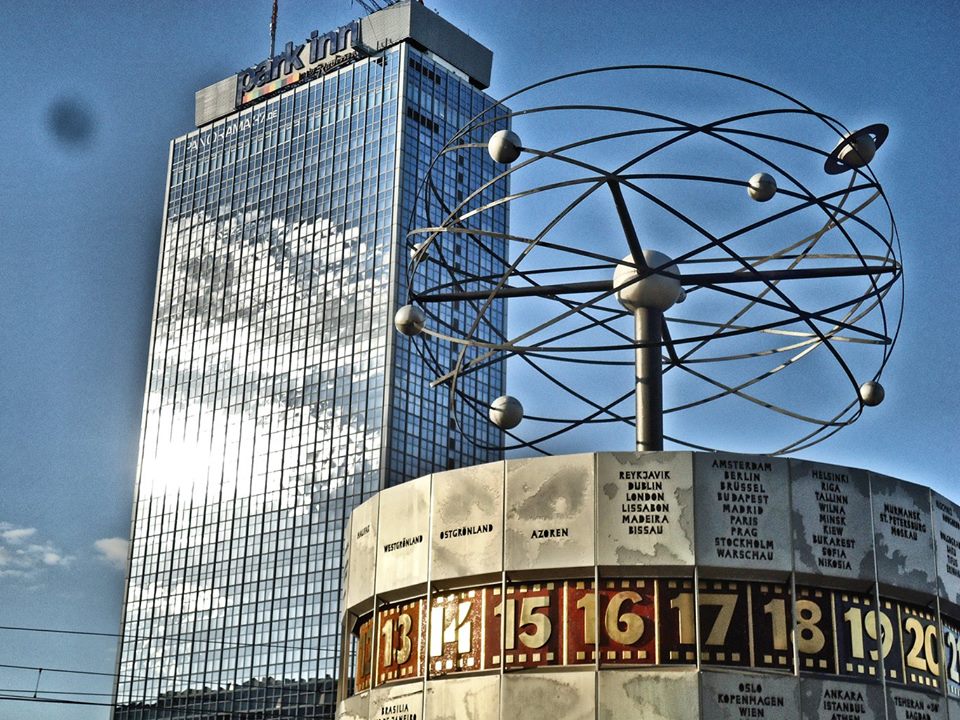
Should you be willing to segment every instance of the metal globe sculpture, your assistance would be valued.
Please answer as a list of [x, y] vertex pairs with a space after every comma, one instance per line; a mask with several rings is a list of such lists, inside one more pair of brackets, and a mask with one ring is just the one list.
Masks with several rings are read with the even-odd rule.
[[[884, 397], [879, 381], [898, 334], [903, 300], [899, 240], [891, 208], [871, 165], [888, 134], [885, 125], [855, 130], [777, 89], [743, 77], [699, 68], [639, 65], [585, 70], [527, 86], [474, 117], [439, 151], [421, 189], [407, 244], [414, 249], [406, 282], [411, 306], [422, 309], [426, 324], [412, 341], [429, 369], [435, 390], [448, 392], [454, 415], [473, 414], [503, 430], [503, 447], [555, 452], [573, 429], [608, 439], [617, 425], [635, 426], [637, 449], [659, 450], [665, 441], [681, 448], [707, 449], [744, 443], [750, 452], [786, 453], [809, 447], [848, 426]], [[438, 191], [463, 148], [487, 147], [497, 177], [471, 186], [467, 178], [455, 204]], [[506, 363], [516, 398], [485, 396], [486, 385], [464, 381], [481, 370]], [[508, 211], [511, 233], [492, 229]]]

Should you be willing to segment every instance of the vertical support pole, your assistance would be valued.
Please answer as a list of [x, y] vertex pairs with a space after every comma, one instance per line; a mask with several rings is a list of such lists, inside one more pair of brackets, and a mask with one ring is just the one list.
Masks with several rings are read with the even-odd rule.
[[657, 309], [640, 307], [634, 311], [635, 321], [635, 337], [640, 346], [636, 350], [636, 446], [638, 451], [663, 451], [663, 402], [662, 379], [662, 326], [663, 312]]

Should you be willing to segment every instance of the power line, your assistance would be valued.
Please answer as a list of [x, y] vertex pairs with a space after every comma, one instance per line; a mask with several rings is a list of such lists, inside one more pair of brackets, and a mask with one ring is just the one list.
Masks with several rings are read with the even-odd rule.
[[[152, 709], [161, 709], [156, 706], [140, 702], [132, 703], [110, 703], [90, 701], [61, 699], [55, 698], [37, 698], [12, 695], [0, 695], [0, 701], [17, 701], [39, 703], [67, 705], [94, 706], [116, 708], [122, 708], [128, 705], [133, 709], [137, 709], [141, 707]], [[215, 715], [219, 717], [223, 714], [219, 711], [196, 709], [175, 708], [178, 717], [202, 717], [209, 718]], [[235, 710], [229, 712], [229, 717], [263, 717], [264, 708], [255, 709]]]
[[[27, 666], [15, 664], [6, 664], [0, 663], [0, 668], [31, 671], [41, 673], [71, 674], [104, 677], [123, 680], [130, 682], [138, 683], [163, 679], [160, 675], [138, 675], [119, 673], [111, 673], [70, 669], [61, 669], [37, 666]], [[315, 678], [302, 678], [301, 681], [310, 682], [316, 682], [321, 681], [319, 677]], [[256, 678], [251, 677], [247, 680], [255, 680]]]
[[[128, 703], [113, 703], [53, 698], [27, 697], [12, 695], [0, 695], [0, 701], [16, 701], [51, 704], [82, 706], [93, 706], [115, 708], [125, 707]], [[210, 711], [196, 710], [185, 711], [179, 708], [176, 713], [182, 717], [211, 717]], [[140, 704], [153, 710], [154, 706], [139, 702], [130, 704], [134, 710]], [[233, 711], [233, 716], [250, 714], [250, 711]]]
[[[0, 630], [101, 637], [118, 638], [129, 641], [167, 642], [165, 641], [179, 642], [185, 639], [189, 642], [203, 643], [219, 645], [230, 648], [269, 648], [301, 650], [305, 649], [302, 645], [323, 639], [319, 637], [309, 638], [301, 638], [301, 645], [295, 642], [281, 642], [245, 643], [228, 640], [219, 640], [194, 636], [198, 633], [210, 632], [212, 630], [205, 630], [181, 633], [165, 634], [161, 636], [124, 635], [117, 633], [110, 633], [90, 631], [68, 630], [22, 626], [10, 626], [0, 625]], [[238, 628], [234, 626], [230, 628], [217, 628], [216, 631], [227, 632]], [[323, 647], [309, 647], [308, 650], [323, 650]]]
[[138, 675], [118, 673], [112, 673], [93, 671], [87, 671], [71, 669], [59, 669], [37, 666], [27, 666], [11, 664], [4, 664], [0, 663], [0, 668], [35, 671], [39, 674], [45, 673], [71, 674], [106, 677], [113, 679], [120, 679], [129, 682], [143, 682], [162, 679], [160, 675]]
[[[112, 672], [103, 672], [83, 670], [51, 668], [47, 667], [0, 663], [0, 668], [32, 671], [38, 673], [38, 684], [40, 675], [44, 673], [71, 674], [102, 677], [123, 680], [129, 682], [141, 682], [158, 679], [159, 675], [140, 675]], [[68, 630], [19, 626], [5, 626], [0, 626], [1, 630], [59, 634], [119, 638], [124, 636], [119, 634], [92, 631]], [[273, 648], [291, 649], [289, 644], [255, 643], [233, 643], [229, 641], [205, 640], [200, 639], [194, 641], [228, 645], [236, 647]], [[171, 635], [158, 638], [150, 637], [134, 636], [126, 639], [131, 640], [163, 641], [171, 640]], [[298, 650], [320, 650], [320, 648], [305, 648], [301, 646], [293, 646]], [[317, 656], [314, 660], [321, 660]]]
[[0, 695], [0, 701], [17, 701], [54, 704], [91, 706], [110, 707], [115, 707], [113, 703], [52, 698], [37, 698], [12, 695]]
[[[115, 703], [99, 702], [88, 700], [74, 700], [61, 698], [39, 697], [45, 695], [64, 695], [76, 697], [113, 697], [112, 693], [74, 692], [40, 690], [0, 689], [0, 701], [14, 701], [83, 706], [115, 707]], [[0, 668], [38, 672], [38, 687], [40, 678], [43, 673], [68, 674], [109, 678], [113, 680], [122, 679], [132, 682], [140, 682], [154, 677], [94, 671], [0, 663]], [[0, 630], [24, 632], [100, 637], [115, 639], [125, 637], [119, 633], [20, 626], [0, 625]], [[266, 647], [289, 648], [289, 644], [253, 643], [237, 643], [221, 640], [199, 639], [194, 641], [242, 647]], [[158, 637], [127, 636], [126, 640], [138, 640], [163, 641], [181, 637], [188, 634], [180, 634], [173, 636]], [[14, 695], [8, 693], [30, 693], [30, 696]], [[134, 705], [150, 701], [133, 701]], [[297, 646], [301, 651], [304, 647]]]
[[[90, 696], [113, 697], [112, 693], [100, 693], [92, 692], [70, 691], [38, 690], [38, 695], [62, 695], [85, 696]], [[0, 688], [0, 693], [26, 693], [33, 694], [35, 690], [29, 689], [5, 688]]]
[[110, 633], [89, 631], [67, 630], [18, 626], [10, 626], [0, 625], [0, 630], [37, 632], [40, 633], [50, 633], [74, 635], [96, 636], [118, 638], [122, 636], [117, 633]]
[[10, 664], [0, 664], [0, 668], [17, 669], [55, 673], [93, 675], [114, 678], [118, 676], [114, 673], [108, 673], [93, 671], [88, 671], [64, 669], [57, 669], [45, 667], [16, 665]]

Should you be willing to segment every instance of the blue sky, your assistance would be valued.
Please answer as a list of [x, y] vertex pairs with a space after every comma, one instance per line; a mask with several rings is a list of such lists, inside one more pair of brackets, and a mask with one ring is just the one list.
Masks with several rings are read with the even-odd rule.
[[[193, 127], [193, 92], [267, 56], [270, 1], [12, 3], [0, 3], [0, 47], [4, 47], [4, 101], [0, 106], [0, 135], [5, 141], [0, 192], [0, 624], [116, 632], [124, 577], [118, 562], [129, 526], [168, 141]], [[857, 128], [878, 121], [891, 125], [891, 136], [874, 165], [894, 208], [903, 244], [907, 296], [903, 331], [885, 379], [888, 400], [854, 426], [804, 456], [865, 467], [934, 486], [957, 500], [960, 418], [955, 396], [960, 300], [957, 290], [960, 160], [956, 147], [960, 106], [960, 5], [944, 1], [916, 5], [894, 2], [835, 3], [536, 2], [434, 0], [426, 3], [495, 51], [492, 93], [500, 95], [548, 75], [593, 65], [625, 63], [668, 63], [700, 65], [746, 75], [778, 87]], [[0, 631], [0, 664], [113, 672], [114, 640]], [[278, 43], [340, 25], [363, 12], [356, 3], [280, 0]], [[0, 718], [105, 719], [107, 709], [0, 702]], [[110, 692], [110, 678], [43, 674], [41, 689]], [[33, 687], [37, 673], [0, 668], [1, 689]]]

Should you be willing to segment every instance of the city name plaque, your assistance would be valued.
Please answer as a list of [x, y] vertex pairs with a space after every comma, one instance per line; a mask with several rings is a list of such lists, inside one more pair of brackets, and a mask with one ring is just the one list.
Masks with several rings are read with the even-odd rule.
[[938, 585], [930, 507], [930, 491], [923, 487], [878, 474], [871, 474], [871, 485], [875, 539], [877, 574], [883, 581], [905, 589], [912, 589], [924, 594]]
[[795, 569], [797, 573], [813, 576], [824, 575], [870, 583], [875, 576], [871, 520], [870, 491], [866, 471], [808, 462], [791, 460], [790, 464], [792, 481]]
[[[431, 477], [425, 476], [401, 485], [386, 489], [380, 494], [379, 529], [377, 535], [376, 588], [378, 593], [388, 593], [393, 590], [425, 582], [428, 576]], [[364, 570], [354, 565], [355, 569], [363, 574]]]
[[937, 551], [938, 582], [941, 597], [960, 609], [960, 506], [935, 492], [933, 497], [933, 520]]
[[885, 706], [882, 686], [877, 685], [852, 683], [829, 680], [810, 679], [803, 679], [801, 691], [801, 714], [803, 718], [813, 720], [836, 720], [842, 717], [851, 720], [885, 720]]
[[793, 563], [791, 538], [783, 533], [784, 529], [790, 527], [790, 493], [788, 464], [786, 460], [764, 456], [746, 456], [723, 453], [711, 454], [697, 453], [695, 457], [695, 506], [710, 509], [696, 514], [697, 565], [710, 568], [732, 568], [754, 572], [771, 571], [785, 573], [792, 571]]
[[[376, 569], [379, 504], [374, 497], [358, 506], [352, 514], [345, 533], [344, 548], [344, 574], [355, 577], [356, 581], [345, 588], [344, 604], [351, 607], [368, 599], [372, 601], [376, 576]], [[353, 562], [364, 571], [353, 575], [346, 564]]]
[[593, 566], [595, 551], [595, 455], [580, 455], [506, 461], [506, 498], [504, 559], [506, 571], [542, 571], [555, 568]]
[[646, 566], [670, 567], [691, 566], [695, 563], [694, 553], [693, 470], [691, 452], [649, 454], [623, 453], [603, 453], [597, 455], [597, 563], [601, 566], [637, 567]]
[[739, 720], [743, 718], [774, 718], [778, 720], [800, 720], [798, 680], [794, 677], [740, 673], [722, 673], [706, 671], [701, 675], [701, 717], [719, 720]]
[[431, 579], [436, 582], [494, 574], [499, 576], [503, 567], [503, 528], [504, 468], [502, 463], [493, 463], [451, 472], [450, 481], [445, 481], [446, 472], [434, 474], [432, 502], [431, 553]]

